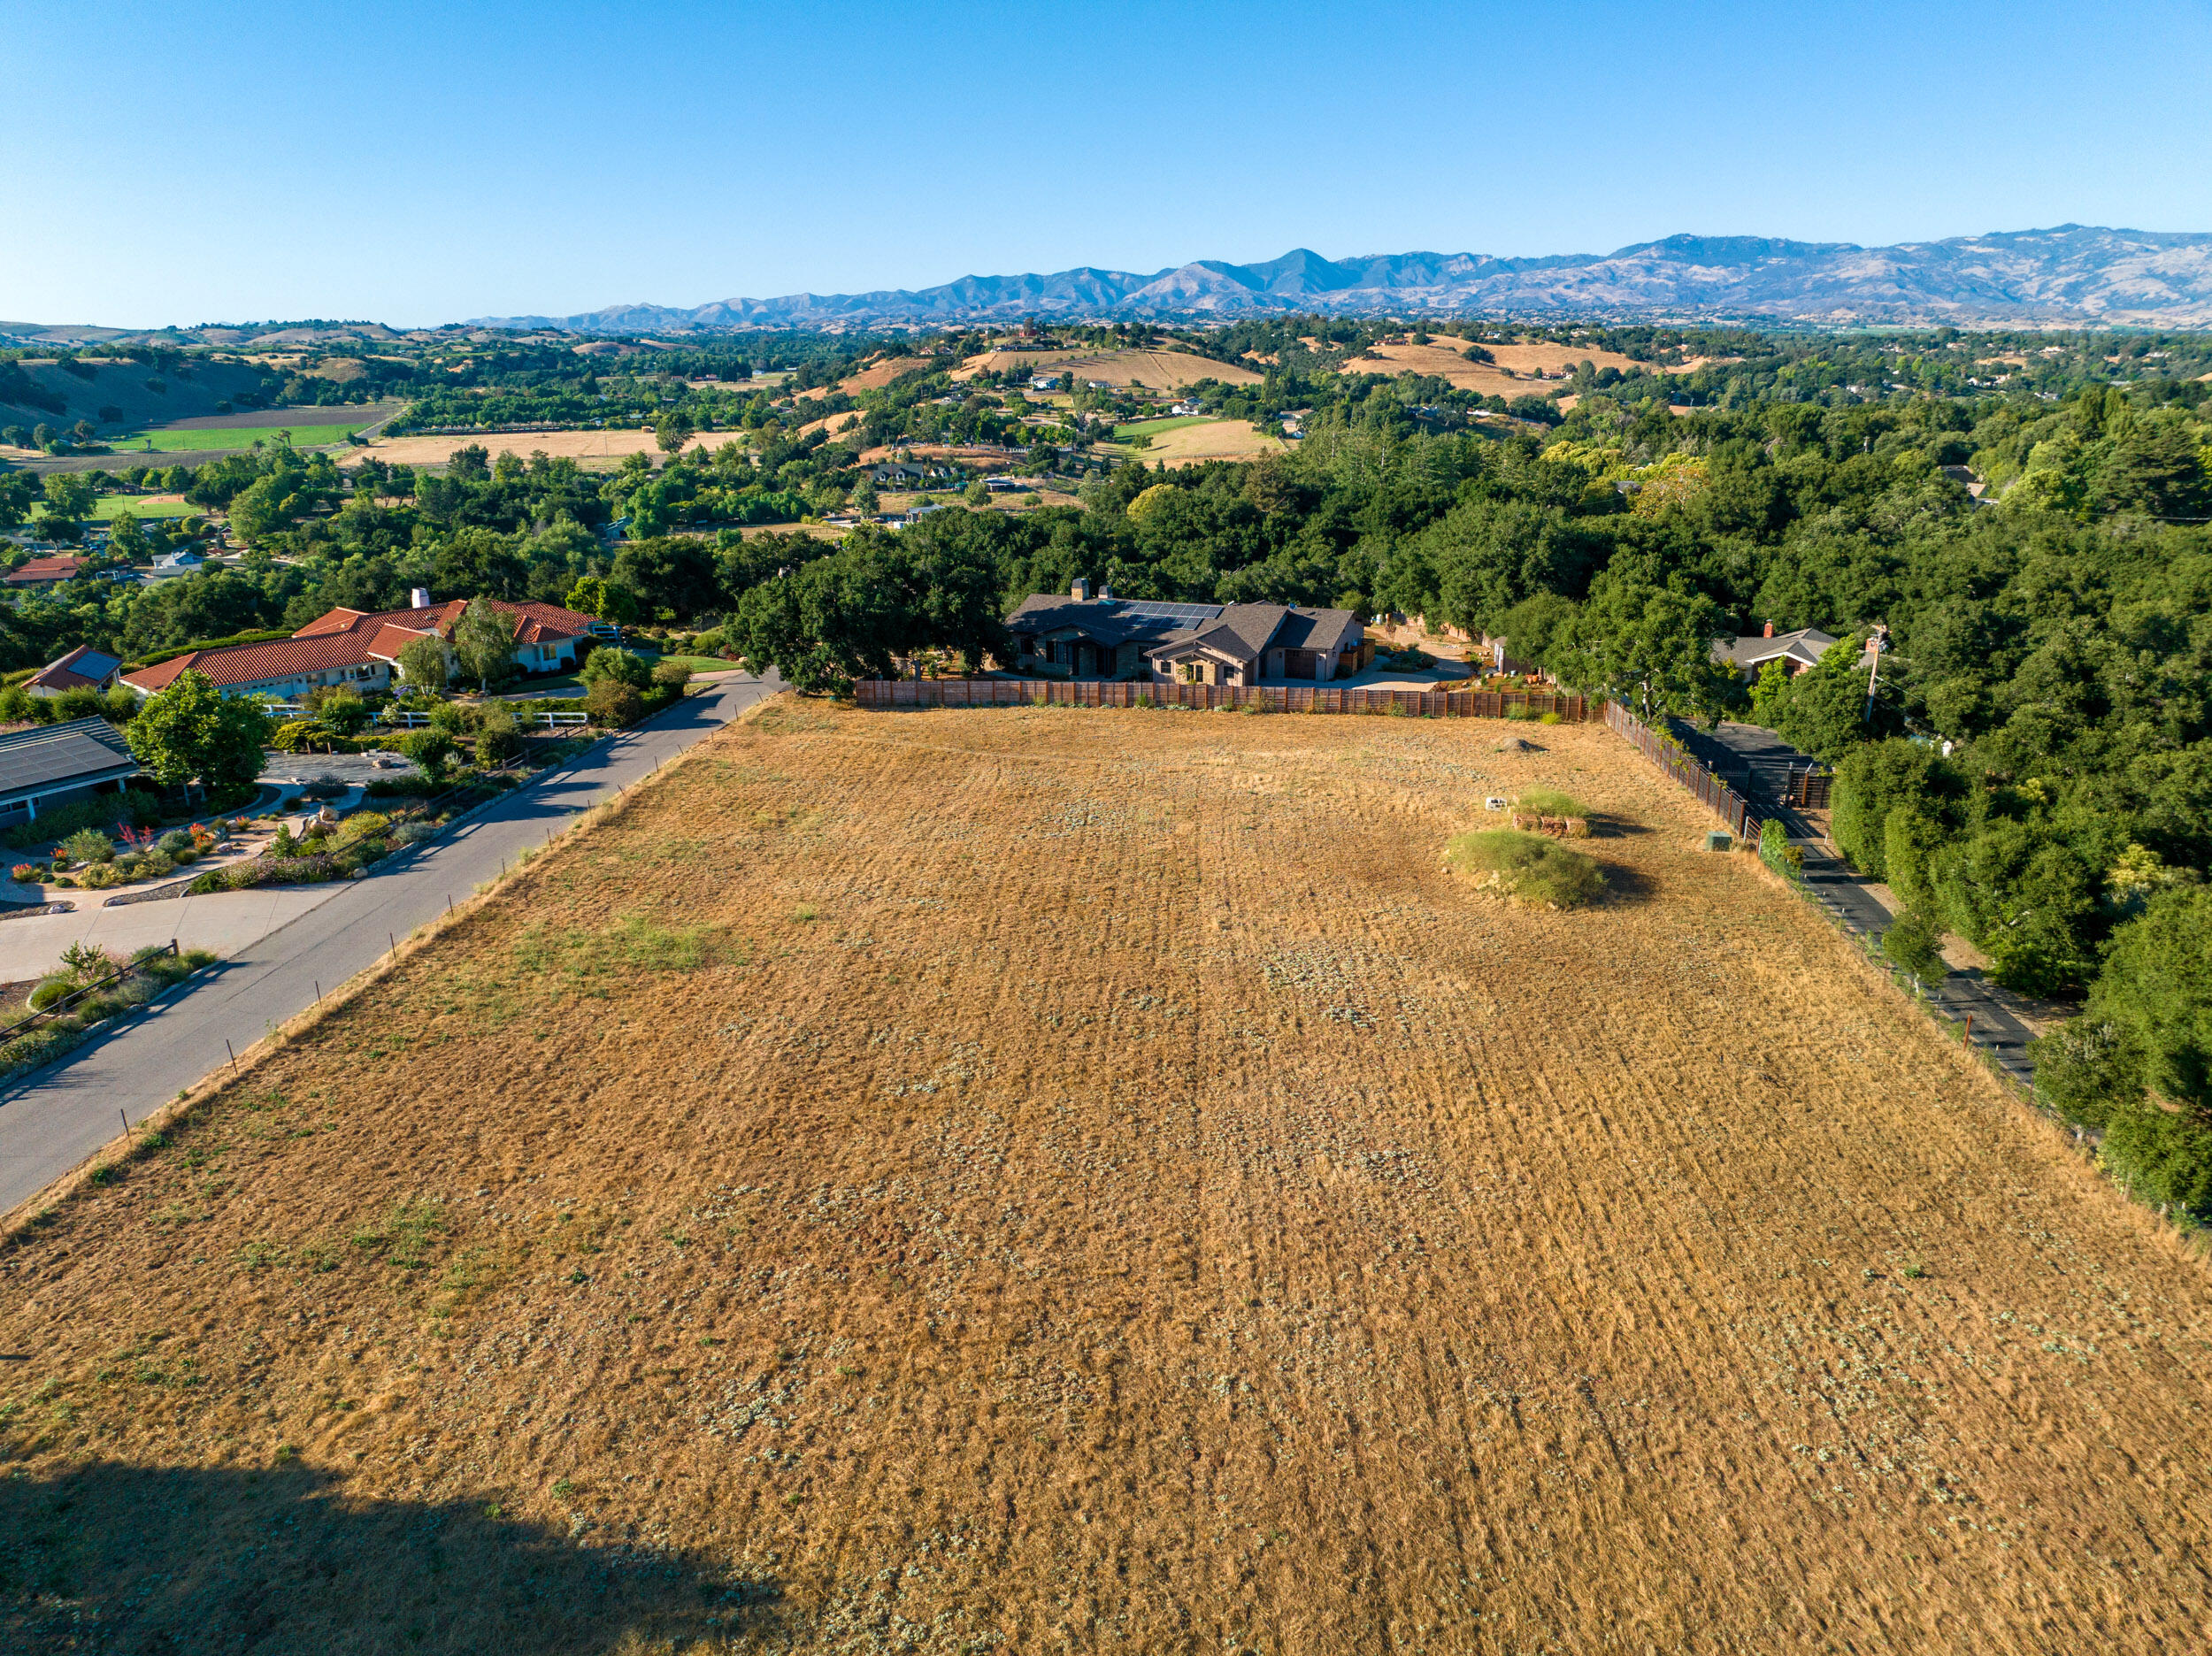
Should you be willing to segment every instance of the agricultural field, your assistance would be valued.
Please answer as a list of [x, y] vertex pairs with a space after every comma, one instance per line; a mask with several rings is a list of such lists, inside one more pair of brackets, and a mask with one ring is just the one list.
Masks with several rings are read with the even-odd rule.
[[[1333, 1652], [2180, 1650], [2200, 1644], [2212, 1598], [2198, 1559], [2212, 1500], [2196, 1471], [2212, 1368], [2212, 1291], [2203, 1261], [2116, 1193], [1748, 856], [1701, 854], [1696, 807], [1601, 726], [1031, 708], [873, 715], [781, 698], [703, 744], [358, 989], [177, 1109], [134, 1154], [16, 1221], [0, 1300], [0, 1645], [133, 1649]], [[1445, 864], [1455, 837], [1499, 824], [1485, 796], [1572, 795], [1606, 893], [1581, 909], [1516, 906]]]

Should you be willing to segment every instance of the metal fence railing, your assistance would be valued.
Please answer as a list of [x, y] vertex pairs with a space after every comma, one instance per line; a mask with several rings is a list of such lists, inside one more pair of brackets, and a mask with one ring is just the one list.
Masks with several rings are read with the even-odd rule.
[[1608, 724], [1703, 802], [1741, 839], [1756, 843], [1763, 823], [1749, 801], [1673, 740], [1660, 735], [1616, 702], [1607, 702], [1603, 716]]
[[73, 1004], [102, 988], [120, 981], [138, 972], [145, 958], [176, 957], [180, 953], [178, 940], [173, 939], [166, 948], [156, 948], [150, 956], [135, 959], [121, 968], [73, 991], [15, 1024], [0, 1029], [0, 1046], [42, 1023], [65, 1015]]

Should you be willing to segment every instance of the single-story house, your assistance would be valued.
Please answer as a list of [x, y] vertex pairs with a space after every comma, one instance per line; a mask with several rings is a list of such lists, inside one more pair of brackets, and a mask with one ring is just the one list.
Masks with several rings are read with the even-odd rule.
[[1148, 677], [1156, 680], [1249, 685], [1268, 681], [1314, 681], [1349, 676], [1371, 663], [1372, 653], [1357, 617], [1349, 611], [1268, 604], [1217, 605], [1116, 599], [1109, 590], [1094, 597], [1089, 581], [1078, 579], [1068, 594], [1038, 594], [1024, 600], [1006, 622], [1017, 645], [1016, 671], [1041, 676], [1109, 678]]
[[1156, 678], [1187, 682], [1244, 686], [1279, 681], [1323, 681], [1353, 676], [1371, 663], [1373, 649], [1356, 615], [1350, 610], [1262, 603], [1225, 605], [1213, 621], [1193, 629], [1188, 636], [1172, 638], [1145, 652]]
[[41, 809], [74, 802], [107, 789], [119, 793], [141, 768], [120, 732], [101, 717], [88, 718], [0, 734], [0, 826], [35, 819]]
[[51, 697], [71, 689], [91, 689], [104, 691], [112, 686], [123, 665], [118, 659], [86, 646], [78, 646], [46, 666], [27, 681], [25, 687], [31, 695]]
[[17, 587], [45, 586], [67, 581], [86, 571], [86, 559], [74, 555], [63, 554], [32, 558], [5, 577], [5, 585]]
[[1778, 634], [1770, 620], [1760, 634], [1717, 640], [1712, 647], [1716, 660], [1733, 666], [1745, 681], [1756, 680], [1768, 660], [1784, 660], [1792, 677], [1814, 666], [1838, 639], [1813, 627]]
[[197, 552], [188, 548], [157, 556], [151, 567], [151, 579], [163, 579], [191, 573], [203, 568], [207, 561]]
[[[1761, 634], [1717, 640], [1713, 647], [1716, 659], [1734, 665], [1747, 683], [1755, 680], [1768, 660], [1785, 660], [1792, 678], [1817, 663], [1839, 639], [1812, 627], [1778, 634], [1770, 621]], [[1860, 671], [1870, 670], [1878, 656], [1890, 648], [1886, 626], [1875, 625], [1858, 656], [1857, 666]]]
[[[143, 696], [159, 693], [187, 670], [205, 673], [225, 695], [273, 694], [288, 700], [319, 687], [349, 685], [365, 692], [387, 688], [393, 682], [400, 653], [412, 641], [427, 636], [449, 643], [468, 601], [456, 599], [432, 605], [426, 593], [419, 590], [410, 609], [377, 612], [334, 609], [286, 640], [188, 652], [121, 677], [121, 681]], [[586, 640], [598, 637], [595, 617], [542, 602], [490, 600], [493, 609], [513, 621], [514, 662], [525, 672], [543, 673], [570, 670], [579, 663]]]
[[1171, 404], [1171, 414], [1177, 417], [1189, 417], [1201, 415], [1203, 411], [1202, 404], [1194, 399], [1187, 399]]
[[1041, 391], [1051, 392], [1058, 390], [1061, 381], [1061, 376], [1054, 374], [1034, 374], [1029, 381], [1031, 388]]

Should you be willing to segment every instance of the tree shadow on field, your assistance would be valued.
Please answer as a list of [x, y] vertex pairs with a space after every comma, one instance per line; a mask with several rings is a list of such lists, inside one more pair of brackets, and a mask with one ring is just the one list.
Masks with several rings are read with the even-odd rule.
[[1601, 906], [1632, 906], [1651, 901], [1657, 894], [1657, 884], [1637, 868], [1619, 862], [1594, 857], [1604, 877], [1606, 890]]
[[711, 1652], [777, 1629], [776, 1583], [726, 1579], [694, 1554], [580, 1546], [562, 1526], [500, 1517], [495, 1506], [349, 1499], [338, 1478], [293, 1461], [270, 1470], [154, 1468], [96, 1462], [49, 1479], [0, 1475], [0, 1650], [23, 1653], [96, 1650], [149, 1656], [319, 1653], [602, 1652], [618, 1647]]

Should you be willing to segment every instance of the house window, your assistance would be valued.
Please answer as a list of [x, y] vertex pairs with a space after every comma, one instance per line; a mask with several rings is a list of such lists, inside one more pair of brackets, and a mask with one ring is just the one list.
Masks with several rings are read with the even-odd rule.
[[1192, 660], [1178, 663], [1179, 677], [1184, 683], [1203, 683], [1203, 665]]

